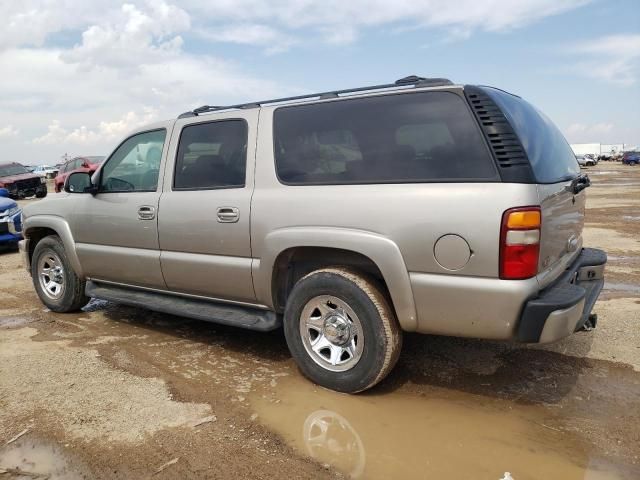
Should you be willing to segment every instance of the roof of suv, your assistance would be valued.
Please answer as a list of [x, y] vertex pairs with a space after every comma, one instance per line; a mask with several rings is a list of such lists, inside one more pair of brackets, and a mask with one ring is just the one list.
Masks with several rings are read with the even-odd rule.
[[368, 93], [381, 90], [387, 92], [391, 92], [395, 90], [405, 90], [409, 88], [417, 88], [424, 89], [428, 88], [449, 87], [455, 86], [449, 79], [443, 78], [428, 78], [412, 75], [396, 80], [394, 83], [360, 87], [309, 94], [265, 100], [240, 104], [236, 104], [224, 106], [215, 106], [205, 105], [190, 111], [184, 113], [178, 116], [179, 119], [197, 116], [201, 114], [206, 113], [236, 109], [242, 109], [257, 108], [265, 105], [287, 103], [296, 103], [308, 101], [327, 100], [339, 98], [342, 96], [352, 96], [359, 93]]

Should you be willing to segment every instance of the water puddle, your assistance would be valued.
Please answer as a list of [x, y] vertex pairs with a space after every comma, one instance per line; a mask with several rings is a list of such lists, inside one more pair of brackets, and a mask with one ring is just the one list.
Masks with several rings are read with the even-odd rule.
[[0, 449], [0, 472], [6, 471], [5, 475], [0, 474], [0, 478], [15, 479], [22, 479], [75, 480], [89, 478], [72, 467], [70, 462], [65, 455], [62, 448], [49, 444], [35, 441], [25, 438], [19, 440]]
[[28, 317], [14, 316], [10, 316], [8, 317], [0, 317], [0, 328], [12, 328], [22, 326], [34, 321], [34, 319]]
[[299, 377], [293, 377], [281, 383], [277, 399], [262, 397], [252, 399], [252, 405], [256, 410], [262, 423], [278, 433], [301, 453], [338, 469], [350, 478], [385, 479], [395, 478], [410, 479], [416, 478], [451, 479], [463, 478], [499, 480], [508, 472], [514, 480], [554, 478], [589, 480], [622, 479], [624, 475], [599, 459], [592, 459], [581, 441], [571, 433], [550, 425], [549, 413], [541, 407], [520, 405], [470, 394], [451, 392], [416, 395], [398, 393], [357, 395], [353, 396], [339, 394], [315, 387]]
[[640, 284], [623, 283], [619, 283], [607, 282], [605, 280], [604, 290], [619, 292], [634, 293], [640, 293]]
[[625, 215], [624, 214], [623, 219], [631, 221], [640, 221], [640, 216]]

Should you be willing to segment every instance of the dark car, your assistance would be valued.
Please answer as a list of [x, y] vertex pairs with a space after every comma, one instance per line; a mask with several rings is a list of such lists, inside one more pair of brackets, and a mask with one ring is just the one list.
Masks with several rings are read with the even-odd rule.
[[30, 172], [22, 165], [15, 162], [10, 163], [0, 164], [0, 188], [5, 188], [9, 192], [9, 196], [14, 199], [19, 199], [36, 195], [37, 198], [44, 198], [47, 194], [46, 179], [42, 178], [38, 175]]
[[102, 156], [83, 156], [81, 157], [76, 157], [70, 160], [61, 166], [57, 175], [54, 180], [54, 187], [56, 192], [62, 191], [65, 181], [69, 174], [76, 171], [94, 173], [106, 157]]
[[624, 152], [622, 159], [622, 163], [628, 165], [636, 165], [640, 164], [640, 152], [634, 151], [627, 151], [629, 152]]

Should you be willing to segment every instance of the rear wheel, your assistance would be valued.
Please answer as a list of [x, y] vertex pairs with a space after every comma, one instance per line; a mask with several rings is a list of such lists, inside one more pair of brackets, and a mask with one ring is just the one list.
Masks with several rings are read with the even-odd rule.
[[372, 387], [387, 376], [397, 362], [401, 348], [402, 339], [401, 332], [394, 314], [386, 298], [372, 280], [351, 269], [339, 267], [332, 267], [315, 271], [302, 278], [295, 286], [289, 296], [285, 311], [284, 326], [287, 343], [294, 358], [303, 374], [319, 385], [342, 392], [355, 393]]
[[31, 262], [31, 273], [35, 289], [40, 299], [50, 310], [63, 313], [77, 311], [87, 304], [90, 299], [84, 295], [86, 282], [80, 279], [73, 270], [66, 255], [63, 244], [58, 236], [49, 236], [44, 238], [36, 245]]

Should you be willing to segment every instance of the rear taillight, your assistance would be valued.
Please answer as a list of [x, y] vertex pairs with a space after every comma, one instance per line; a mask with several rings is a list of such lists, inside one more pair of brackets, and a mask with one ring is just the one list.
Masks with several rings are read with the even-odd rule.
[[504, 212], [502, 219], [500, 243], [500, 279], [525, 279], [535, 276], [538, 271], [541, 217], [540, 207], [519, 207], [510, 209]]

